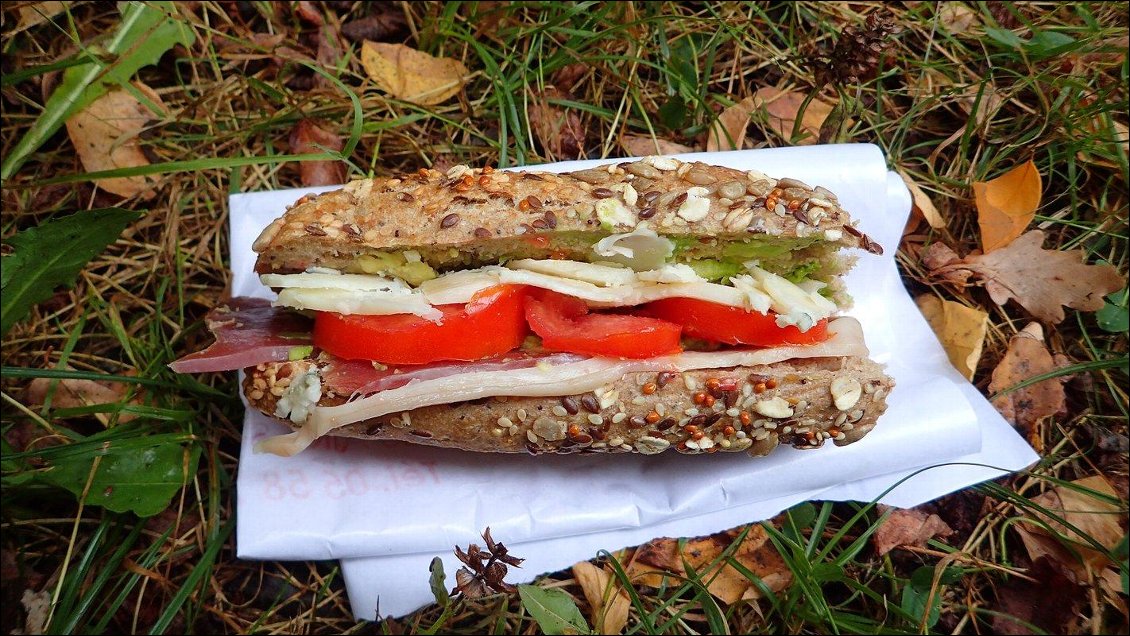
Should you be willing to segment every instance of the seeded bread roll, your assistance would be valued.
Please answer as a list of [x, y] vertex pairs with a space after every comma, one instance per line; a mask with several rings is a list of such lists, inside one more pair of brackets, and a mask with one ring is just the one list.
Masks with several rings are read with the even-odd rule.
[[263, 231], [252, 247], [259, 255], [256, 272], [295, 273], [314, 265], [348, 271], [361, 255], [410, 249], [419, 252], [424, 262], [439, 270], [497, 263], [499, 257], [588, 259], [592, 244], [604, 235], [630, 231], [643, 220], [658, 234], [689, 239], [682, 247], [687, 258], [714, 258], [722, 244], [744, 240], [791, 241], [801, 257], [827, 263], [841, 247], [859, 247], [878, 253], [882, 248], [856, 229], [832, 192], [791, 179], [774, 179], [763, 174], [663, 157], [649, 158], [564, 174], [541, 172], [505, 172], [456, 166], [444, 173], [426, 169], [400, 177], [354, 181], [338, 191], [304, 197]]
[[[746, 451], [753, 456], [766, 455], [781, 443], [805, 449], [819, 447], [828, 439], [841, 446], [862, 438], [886, 409], [886, 397], [894, 384], [877, 363], [861, 357], [799, 359], [771, 365], [702, 370], [682, 373], [632, 373], [594, 392], [560, 397], [498, 397], [396, 413], [335, 429], [331, 434], [364, 439], [395, 440], [481, 452], [576, 453], [606, 452], [655, 454], [671, 448], [685, 454]], [[244, 389], [252, 406], [273, 417], [276, 405], [290, 379], [305, 373], [314, 360], [262, 364], [247, 370]], [[348, 397], [325, 392], [318, 406], [334, 406], [344, 403]]]

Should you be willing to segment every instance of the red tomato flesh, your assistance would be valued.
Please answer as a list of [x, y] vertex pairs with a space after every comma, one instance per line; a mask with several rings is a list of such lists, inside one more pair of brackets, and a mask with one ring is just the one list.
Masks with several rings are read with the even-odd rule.
[[727, 344], [740, 344], [767, 347], [789, 344], [813, 344], [828, 339], [827, 320], [822, 320], [804, 333], [794, 326], [778, 327], [775, 313], [763, 314], [741, 308], [688, 298], [669, 298], [646, 304], [642, 310], [645, 314], [681, 325], [686, 336]]
[[637, 316], [610, 314], [589, 314], [587, 305], [581, 300], [545, 290], [537, 290], [526, 299], [525, 315], [530, 327], [542, 340], [543, 346], [548, 349], [596, 356], [641, 359], [676, 353], [682, 350], [680, 345], [681, 329], [677, 324], [664, 320]]
[[423, 364], [443, 360], [472, 361], [508, 352], [520, 346], [528, 332], [524, 311], [525, 287], [508, 285], [494, 287], [481, 292], [468, 304], [444, 305], [436, 308], [444, 314], [439, 325], [418, 316], [404, 314], [384, 316], [348, 315], [320, 311], [315, 318], [313, 337], [314, 345], [336, 356], [347, 359], [366, 359], [388, 364]]

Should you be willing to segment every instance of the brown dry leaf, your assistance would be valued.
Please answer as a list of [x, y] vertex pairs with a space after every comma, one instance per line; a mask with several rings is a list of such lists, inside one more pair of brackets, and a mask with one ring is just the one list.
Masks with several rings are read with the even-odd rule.
[[620, 634], [627, 622], [630, 605], [630, 600], [623, 588], [610, 572], [586, 561], [575, 564], [572, 569], [573, 574], [581, 588], [591, 609], [590, 620], [596, 634]]
[[1050, 323], [1060, 323], [1065, 317], [1062, 305], [1082, 311], [1095, 311], [1104, 307], [1104, 296], [1124, 288], [1126, 281], [1112, 265], [1085, 265], [1083, 250], [1060, 251], [1042, 250], [1044, 233], [1033, 229], [1004, 248], [988, 254], [965, 257], [963, 264], [953, 264], [947, 267], [968, 269], [980, 277], [994, 302], [1003, 306], [1011, 297], [1038, 319]]
[[[936, 536], [946, 537], [954, 532], [937, 514], [929, 514], [914, 508], [909, 509], [893, 509], [891, 513], [873, 535], [872, 540], [878, 556], [883, 556], [896, 547], [908, 545], [922, 547], [930, 539]], [[880, 505], [881, 510], [888, 507]]]
[[378, 87], [399, 99], [422, 105], [433, 105], [441, 103], [455, 95], [461, 90], [468, 70], [461, 62], [448, 58], [438, 58], [401, 44], [382, 43], [367, 41], [362, 44], [361, 56], [362, 66]]
[[[290, 133], [289, 142], [291, 152], [296, 154], [319, 153], [326, 150], [341, 151], [344, 146], [342, 139], [335, 134], [322, 128], [311, 120], [302, 119]], [[346, 166], [342, 161], [300, 161], [301, 182], [305, 186], [338, 185], [345, 182]]]
[[564, 99], [568, 95], [550, 86], [540, 96], [535, 96], [529, 107], [529, 120], [536, 137], [550, 160], [581, 158], [584, 154], [585, 131], [578, 116], [574, 110], [565, 110], [549, 103], [549, 99]]
[[983, 253], [987, 254], [1007, 245], [1022, 234], [1032, 220], [1040, 203], [1042, 192], [1042, 179], [1033, 161], [1030, 160], [987, 182], [974, 182], [973, 186], [983, 249]]
[[[800, 108], [806, 99], [805, 95], [790, 91], [785, 91], [772, 87], [764, 87], [757, 90], [753, 98], [757, 109], [765, 109], [768, 126], [786, 141], [791, 141], [793, 131]], [[833, 106], [815, 97], [808, 104], [801, 119], [799, 133], [801, 138], [796, 145], [807, 145], [816, 143], [822, 125], [833, 110]]]
[[[1030, 635], [1036, 633], [1024, 623], [1033, 624], [1047, 634], [1068, 634], [1081, 633], [1074, 628], [1077, 624], [1077, 613], [1084, 605], [1086, 598], [1085, 587], [1075, 585], [1046, 558], [1035, 560], [1026, 574], [1036, 582], [1015, 576], [997, 588], [997, 613], [993, 617], [989, 633], [1001, 635]], [[1025, 622], [1017, 622], [1014, 618]]]
[[639, 157], [654, 155], [667, 155], [694, 152], [694, 148], [665, 139], [631, 135], [623, 135], [620, 139], [620, 144], [628, 156]]
[[901, 169], [898, 171], [909, 190], [912, 196], [912, 212], [916, 212], [922, 216], [932, 228], [938, 229], [946, 226], [946, 220], [943, 218], [926, 193], [913, 179], [908, 173]]
[[964, 33], [974, 26], [980, 25], [980, 20], [976, 12], [959, 2], [943, 2], [939, 8], [937, 16], [940, 23], [950, 34], [959, 35]]
[[[152, 112], [128, 91], [118, 88], [109, 91], [69, 118], [66, 123], [70, 138], [86, 171], [91, 172], [145, 166], [151, 164], [142, 150], [138, 137], [148, 121], [153, 118]], [[103, 189], [123, 197], [139, 195], [146, 199], [154, 196], [153, 185], [157, 179], [152, 174], [96, 180], [96, 184]], [[148, 86], [137, 82], [136, 87], [150, 101], [163, 109], [160, 97]]]
[[[738, 528], [706, 537], [688, 541], [682, 554], [678, 554], [678, 540], [668, 538], [656, 539], [638, 548], [626, 571], [632, 581], [658, 588], [665, 577], [664, 571], [685, 577], [684, 561], [691, 566], [704, 581], [708, 581], [707, 589], [712, 595], [731, 605], [745, 598], [755, 598], [759, 596], [757, 588], [735, 568], [725, 562], [712, 568], [707, 568], [739, 535], [742, 529]], [[745, 540], [730, 557], [758, 576], [774, 592], [784, 589], [792, 582], [791, 572], [769, 541], [767, 533], [761, 525], [751, 526]]]
[[[26, 398], [30, 404], [40, 405], [44, 404], [52, 382], [57, 382], [57, 386], [52, 396], [51, 408], [72, 408], [103, 404], [113, 404], [121, 401], [128, 390], [128, 385], [121, 382], [102, 382], [80, 379], [66, 379], [54, 380], [46, 378], [37, 378], [32, 380], [27, 389]], [[118, 417], [118, 423], [125, 423], [135, 419], [136, 415], [122, 412]], [[95, 415], [104, 425], [110, 421], [109, 414], [99, 413]], [[129, 404], [140, 404], [139, 398], [135, 397]]]
[[706, 145], [706, 152], [741, 149], [746, 136], [746, 130], [750, 120], [750, 115], [758, 108], [754, 97], [744, 99], [738, 103], [725, 109], [718, 117], [711, 128]]
[[32, 2], [21, 5], [18, 10], [18, 22], [13, 33], [18, 33], [30, 28], [43, 24], [64, 11], [69, 6], [74, 2], [50, 1], [42, 1], [40, 2]]
[[978, 309], [969, 307], [957, 302], [940, 299], [934, 295], [924, 294], [915, 299], [919, 308], [942, 344], [951, 363], [966, 379], [972, 380], [982, 353], [983, 345], [988, 329], [988, 314]]
[[[1093, 539], [1108, 550], [1113, 549], [1124, 535], [1120, 522], [1122, 515], [1117, 505], [1100, 499], [1089, 493], [1066, 486], [1058, 486], [1033, 498], [1032, 501], [1081, 531], [1077, 532], [1053, 517], [1039, 512], [1033, 513], [1056, 531], [1074, 543], [1072, 547], [1092, 569], [1098, 570], [1110, 564], [1110, 560], [1101, 552], [1094, 549], [1084, 535]], [[1075, 486], [1113, 497], [1117, 495], [1108, 481], [1101, 474], [1070, 482]], [[1042, 526], [1031, 524], [1027, 527], [1032, 533], [1050, 537], [1048, 531]], [[1072, 555], [1072, 561], [1078, 565], [1078, 560]], [[1079, 580], [1085, 580], [1085, 571], [1082, 576]]]
[[[1032, 322], [1010, 340], [1008, 349], [993, 373], [989, 388], [990, 393], [995, 393], [1028, 379], [1055, 370], [1056, 366], [1054, 359], [1045, 346], [1043, 332], [1039, 324]], [[1064, 407], [1065, 393], [1061, 382], [1054, 377], [1016, 390], [991, 401], [1003, 417], [1020, 429], [1030, 441], [1034, 442], [1035, 425], [1040, 420], [1054, 414]]]

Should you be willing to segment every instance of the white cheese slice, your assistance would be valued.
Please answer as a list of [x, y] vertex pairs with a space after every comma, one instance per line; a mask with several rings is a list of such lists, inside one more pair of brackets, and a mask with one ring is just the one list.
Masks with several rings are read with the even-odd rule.
[[434, 307], [419, 292], [375, 291], [335, 289], [324, 288], [284, 288], [274, 306], [284, 306], [302, 310], [324, 311], [350, 315], [381, 315], [414, 314], [438, 323], [443, 314]]
[[266, 286], [276, 288], [315, 288], [338, 289], [357, 291], [377, 291], [408, 290], [406, 284], [400, 280], [365, 274], [343, 274], [339, 273], [327, 273], [273, 274], [264, 274], [260, 276], [261, 283]]
[[255, 451], [285, 456], [294, 455], [334, 429], [394, 412], [407, 411], [428, 406], [474, 400], [494, 396], [553, 397], [583, 393], [618, 380], [628, 373], [676, 371], [770, 364], [792, 359], [821, 357], [868, 356], [860, 325], [853, 318], [840, 318], [829, 323], [830, 340], [815, 345], [708, 352], [689, 352], [643, 360], [626, 360], [594, 358], [542, 368], [538, 366], [518, 370], [469, 372], [431, 380], [415, 381], [403, 386], [332, 407], [315, 407], [304, 425], [293, 433], [271, 437], [256, 444]]
[[530, 259], [520, 259], [508, 262], [506, 266], [512, 269], [525, 270], [568, 279], [583, 281], [604, 287], [610, 287], [636, 284], [639, 280], [634, 270], [624, 267], [595, 264], [569, 260], [546, 259], [542, 260]]

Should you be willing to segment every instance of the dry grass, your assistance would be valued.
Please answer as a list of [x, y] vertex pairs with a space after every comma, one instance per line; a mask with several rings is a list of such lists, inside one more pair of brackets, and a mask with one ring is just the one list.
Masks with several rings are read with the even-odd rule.
[[[529, 123], [530, 108], [546, 85], [571, 85], [549, 102], [577, 115], [587, 156], [617, 156], [623, 134], [648, 135], [699, 147], [716, 112], [766, 86], [791, 87], [836, 104], [849, 124], [827, 131], [831, 140], [875, 143], [925, 187], [950, 225], [909, 235], [898, 257], [908, 286], [989, 310], [992, 328], [974, 383], [984, 390], [1012, 335], [1029, 321], [1015, 305], [999, 308], [980, 289], [960, 293], [931, 281], [916, 257], [921, 245], [941, 240], [964, 253], [980, 243], [969, 186], [1032, 156], [1045, 178], [1045, 197], [1035, 224], [1049, 233], [1047, 247], [1080, 248], [1126, 272], [1128, 159], [1125, 140], [1127, 100], [1127, 30], [1124, 9], [1109, 3], [968, 4], [969, 26], [932, 3], [868, 4], [828, 3], [395, 4], [369, 9], [363, 3], [331, 2], [320, 8], [332, 30], [371, 11], [404, 23], [387, 38], [463, 61], [474, 75], [458, 98], [430, 109], [390, 99], [366, 80], [353, 43], [344, 39], [336, 85], [294, 59], [318, 57], [318, 30], [297, 16], [289, 3], [194, 2], [177, 6], [197, 38], [136, 75], [162, 98], [168, 113], [141, 134], [158, 181], [152, 198], [121, 200], [90, 183], [64, 131], [51, 136], [3, 186], [0, 224], [4, 237], [76, 210], [116, 205], [149, 212], [84, 269], [73, 289], [61, 290], [3, 337], [3, 366], [30, 369], [62, 368], [159, 380], [140, 399], [164, 414], [145, 426], [195, 435], [202, 453], [197, 473], [164, 514], [145, 520], [79, 504], [59, 489], [11, 482], [5, 465], [3, 528], [3, 628], [7, 632], [25, 619], [17, 604], [24, 589], [72, 595], [73, 605], [57, 607], [50, 630], [167, 631], [304, 633], [405, 632], [428, 628], [441, 612], [435, 607], [378, 625], [352, 622], [339, 571], [333, 563], [252, 563], [236, 561], [230, 538], [240, 410], [231, 373], [192, 379], [173, 376], [164, 363], [208, 341], [199, 320], [226, 288], [226, 193], [300, 186], [298, 163], [278, 160], [297, 121], [311, 118], [346, 140], [351, 175], [385, 174], [439, 164], [520, 164], [555, 159]], [[729, 607], [722, 620], [730, 632], [915, 630], [881, 603], [885, 594], [894, 604], [914, 569], [944, 560], [965, 572], [945, 593], [936, 632], [988, 632], [1003, 588], [1029, 568], [1010, 529], [1031, 498], [1061, 480], [1103, 473], [1116, 487], [1120, 509], [1126, 511], [1127, 334], [1098, 330], [1092, 315], [1073, 312], [1049, 332], [1051, 349], [1077, 362], [1118, 358], [1123, 365], [1081, 374], [1067, 382], [1067, 412], [1051, 418], [1033, 434], [1046, 460], [1031, 472], [956, 494], [930, 506], [959, 530], [951, 539], [877, 558], [868, 549], [849, 558], [842, 571], [879, 595], [873, 599], [805, 570], [777, 608], [764, 601]], [[67, 60], [90, 37], [116, 29], [120, 16], [113, 3], [77, 3], [62, 20], [17, 30], [14, 6], [5, 5], [2, 47], [5, 75]], [[815, 58], [835, 45], [840, 29], [884, 10], [901, 30], [877, 64], [878, 78], [814, 88]], [[42, 412], [24, 398], [27, 379], [7, 374], [2, 381], [4, 435], [16, 448], [53, 443], [61, 426], [88, 435], [103, 429], [97, 418]], [[2, 149], [8, 154], [37, 117], [59, 74], [44, 70], [3, 86]], [[514, 596], [461, 604], [442, 631], [518, 633], [533, 629]], [[677, 616], [666, 632], [714, 629], [700, 588], [682, 591], [638, 589], [633, 617], [645, 610]], [[1092, 579], [1078, 586], [1077, 616], [1061, 627], [1080, 633], [1125, 629], [1126, 616]], [[1011, 30], [1025, 39], [1049, 30], [1069, 35], [1074, 43], [1043, 59], [1033, 47], [1010, 49], [985, 33], [992, 28]], [[847, 504], [829, 507], [825, 525], [798, 533], [826, 541], [857, 512]], [[763, 148], [789, 142], [755, 120], [746, 146]], [[877, 521], [870, 511], [841, 539], [845, 546]], [[282, 36], [273, 52], [251, 43], [254, 33]], [[559, 573], [554, 584], [583, 599], [569, 573]], [[686, 105], [681, 117], [662, 115], [675, 96]], [[814, 594], [824, 596], [835, 612], [813, 613]], [[90, 596], [101, 575], [108, 578], [100, 595]]]

